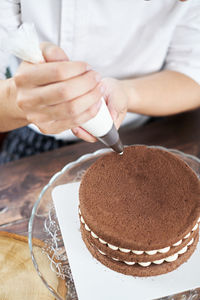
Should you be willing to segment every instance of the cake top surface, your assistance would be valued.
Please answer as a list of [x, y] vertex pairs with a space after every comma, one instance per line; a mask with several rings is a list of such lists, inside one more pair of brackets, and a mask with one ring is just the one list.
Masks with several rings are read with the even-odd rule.
[[131, 146], [126, 148], [123, 155], [119, 155], [115, 153], [110, 153], [97, 160], [87, 171], [84, 176], [81, 183], [79, 192], [80, 206], [81, 213], [86, 223], [94, 233], [107, 242], [116, 246], [131, 249], [140, 250], [159, 249], [171, 245], [184, 237], [195, 225], [200, 214], [200, 184], [198, 178], [189, 166], [175, 155], [163, 150], [156, 148], [149, 148], [145, 146]]

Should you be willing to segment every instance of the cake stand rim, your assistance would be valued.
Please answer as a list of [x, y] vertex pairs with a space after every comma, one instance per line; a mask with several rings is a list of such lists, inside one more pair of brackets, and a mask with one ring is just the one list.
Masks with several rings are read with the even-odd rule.
[[[71, 168], [75, 166], [79, 163], [83, 162], [88, 159], [114, 151], [111, 149], [107, 148], [103, 148], [93, 152], [85, 154], [81, 156], [77, 159], [65, 165], [61, 170], [57, 172], [52, 176], [48, 182], [42, 189], [35, 203], [34, 203], [28, 225], [28, 243], [32, 261], [35, 268], [39, 276], [47, 288], [53, 295], [56, 299], [57, 300], [63, 300], [56, 292], [47, 282], [45, 278], [43, 276], [40, 271], [36, 260], [33, 251], [33, 245], [32, 241], [33, 237], [32, 232], [35, 214], [38, 206], [44, 194], [49, 187], [62, 175]], [[176, 149], [164, 147], [163, 146], [138, 144], [133, 144], [135, 145], [126, 145], [123, 147], [134, 146], [145, 146], [149, 148], [154, 148], [180, 155], [184, 156], [191, 159], [200, 164], [200, 159], [192, 154], [188, 154]]]

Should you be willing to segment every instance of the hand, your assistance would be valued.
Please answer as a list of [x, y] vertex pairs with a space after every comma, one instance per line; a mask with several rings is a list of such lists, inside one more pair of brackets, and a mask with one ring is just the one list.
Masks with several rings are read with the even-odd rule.
[[91, 69], [85, 62], [75, 62], [69, 61], [66, 55], [62, 49], [50, 43], [45, 43], [41, 46], [46, 63], [34, 64], [23, 62], [20, 66], [14, 78], [16, 89], [16, 101], [19, 108], [23, 111], [24, 115], [29, 123], [33, 123], [38, 126], [42, 133], [47, 134], [55, 134], [71, 128], [76, 127], [87, 121], [96, 115], [100, 107], [102, 94], [102, 87], [99, 74]]
[[124, 87], [123, 81], [111, 78], [107, 78], [102, 80], [103, 84], [105, 87], [105, 94], [104, 98], [107, 104], [109, 110], [114, 121], [114, 123], [117, 129], [119, 128], [126, 115], [128, 108], [128, 98], [126, 94], [125, 85]]
[[[119, 128], [127, 112], [128, 106], [128, 99], [123, 81], [111, 78], [106, 78], [102, 80], [102, 84], [105, 90], [105, 91], [103, 96], [105, 100], [112, 117], [115, 125], [117, 129]], [[79, 127], [72, 129], [73, 133], [78, 137], [87, 141], [91, 142], [95, 142], [96, 140], [93, 136], [87, 133], [86, 131]]]

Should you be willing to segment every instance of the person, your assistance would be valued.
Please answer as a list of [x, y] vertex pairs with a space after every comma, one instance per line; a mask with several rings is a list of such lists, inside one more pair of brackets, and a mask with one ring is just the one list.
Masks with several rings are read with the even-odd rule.
[[[34, 140], [34, 131], [23, 126], [31, 125], [36, 130], [45, 135], [52, 135], [59, 138], [66, 135], [66, 130], [71, 129], [74, 135], [89, 142], [93, 142], [97, 140], [81, 128], [81, 124], [95, 116], [100, 108], [102, 95], [105, 100], [115, 124], [118, 129], [128, 112], [150, 116], [163, 116], [179, 113], [199, 107], [200, 99], [200, 0], [190, 0], [186, 1], [176, 0], [158, 1], [133, 0], [121, 1], [109, 0], [67, 1], [43, 1], [37, 2], [30, 0], [23, 1], [17, 0], [0, 0], [0, 39], [4, 37], [8, 31], [15, 30], [24, 22], [33, 22], [36, 26], [41, 43], [41, 48], [46, 62], [36, 65], [25, 62], [21, 63], [13, 77], [5, 80], [5, 71], [10, 59], [8, 54], [0, 52], [0, 133], [24, 127], [27, 131], [23, 141], [24, 145], [23, 149], [29, 148], [37, 144]], [[16, 141], [10, 152], [10, 161], [16, 151]], [[15, 136], [8, 137], [5, 149], [14, 140]], [[31, 146], [25, 144], [31, 135]], [[14, 131], [18, 136], [19, 141], [20, 129]], [[48, 144], [48, 137], [37, 134], [45, 138]]]

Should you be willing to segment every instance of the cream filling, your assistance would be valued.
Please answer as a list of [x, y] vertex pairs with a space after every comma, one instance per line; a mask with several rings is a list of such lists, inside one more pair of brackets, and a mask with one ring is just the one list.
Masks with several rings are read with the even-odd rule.
[[[107, 242], [100, 238], [92, 231], [91, 230], [85, 222], [81, 214], [80, 208], [79, 210], [80, 218], [81, 222], [85, 227], [86, 230], [91, 234], [93, 238], [98, 239], [100, 243], [101, 243], [108, 246], [111, 249], [116, 251], [118, 250], [125, 253], [129, 253], [131, 252], [137, 255], [145, 254], [150, 255], [154, 255], [158, 253], [166, 253], [172, 248], [169, 246], [161, 249], [155, 250], [143, 251], [127, 249], [118, 247]], [[190, 236], [192, 232], [196, 231], [200, 222], [200, 216], [197, 222], [193, 228], [192, 231], [187, 234], [183, 239], [187, 239]], [[183, 240], [180, 240], [174, 244], [173, 243], [173, 248], [182, 244]], [[160, 259], [158, 262], [162, 263]], [[179, 252], [175, 253], [178, 254]], [[102, 254], [101, 251], [100, 253]], [[177, 255], [177, 257], [176, 260], [178, 257]], [[187, 245], [188, 247], [188, 244]]]
[[[119, 261], [124, 263], [128, 265], [133, 265], [138, 264], [142, 266], [142, 267], [146, 267], [151, 265], [152, 263], [155, 264], [159, 265], [165, 262], [173, 262], [177, 260], [179, 255], [183, 254], [187, 251], [189, 246], [194, 242], [194, 238], [192, 238], [185, 247], [184, 247], [176, 253], [172, 255], [162, 259], [153, 261], [145, 262], [137, 262], [122, 261], [118, 259], [111, 257], [108, 258], [110, 258], [115, 261]], [[98, 251], [103, 255], [108, 257], [107, 255], [99, 249], [97, 248]]]

